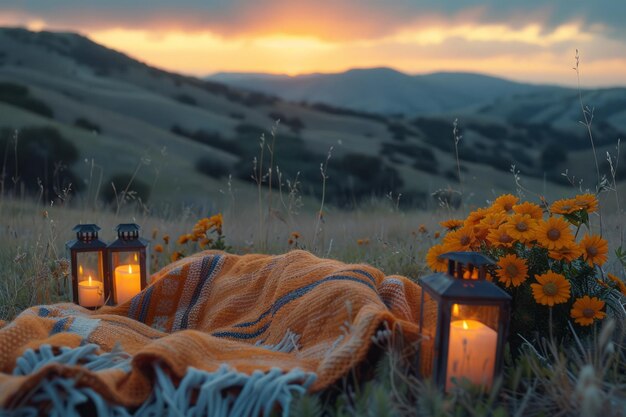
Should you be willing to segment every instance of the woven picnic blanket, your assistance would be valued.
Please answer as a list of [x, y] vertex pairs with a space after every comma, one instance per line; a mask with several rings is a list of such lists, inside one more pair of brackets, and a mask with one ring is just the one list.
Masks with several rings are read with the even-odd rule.
[[266, 415], [281, 408], [285, 414], [292, 397], [298, 392], [323, 390], [364, 360], [380, 330], [401, 328], [405, 340], [417, 340], [419, 286], [402, 276], [387, 276], [369, 265], [351, 265], [332, 260], [318, 258], [305, 251], [294, 251], [276, 256], [252, 254], [239, 256], [208, 250], [175, 262], [152, 276], [151, 285], [124, 304], [91, 311], [69, 303], [33, 307], [26, 310], [9, 323], [0, 323], [0, 414], [31, 415], [43, 414], [65, 416], [80, 415], [87, 405], [101, 416], [152, 415], [194, 415], [227, 416]]

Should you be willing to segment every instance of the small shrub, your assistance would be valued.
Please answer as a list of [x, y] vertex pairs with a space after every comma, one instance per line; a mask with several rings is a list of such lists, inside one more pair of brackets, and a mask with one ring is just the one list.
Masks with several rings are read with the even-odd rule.
[[195, 167], [196, 171], [213, 178], [219, 179], [228, 175], [228, 169], [226, 165], [221, 162], [209, 157], [204, 156], [199, 158], [196, 162]]
[[53, 118], [53, 111], [46, 103], [31, 96], [28, 88], [19, 84], [2, 82], [0, 85], [0, 101], [29, 111], [49, 118]]
[[74, 125], [83, 129], [100, 134], [102, 131], [100, 126], [83, 117], [79, 117], [74, 123]]
[[192, 106], [196, 106], [198, 105], [197, 100], [193, 97], [187, 94], [179, 94], [175, 96], [174, 95], [174, 99], [184, 104]]

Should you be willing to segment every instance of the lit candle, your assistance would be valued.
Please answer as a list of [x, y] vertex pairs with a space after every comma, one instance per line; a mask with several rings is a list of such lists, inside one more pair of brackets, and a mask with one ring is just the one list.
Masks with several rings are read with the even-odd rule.
[[448, 355], [448, 361], [446, 377], [446, 391], [453, 386], [452, 381], [453, 377], [457, 379], [466, 378], [473, 383], [485, 385], [488, 387], [492, 384], [494, 369], [497, 340], [497, 332], [477, 320], [456, 320], [451, 322]]
[[116, 301], [118, 304], [129, 300], [141, 291], [140, 269], [138, 264], [129, 264], [125, 265], [121, 265], [115, 268], [115, 287]]
[[90, 274], [88, 280], [80, 281], [78, 284], [78, 301], [80, 306], [87, 307], [98, 307], [104, 305], [104, 298], [103, 283], [100, 281], [93, 280]]

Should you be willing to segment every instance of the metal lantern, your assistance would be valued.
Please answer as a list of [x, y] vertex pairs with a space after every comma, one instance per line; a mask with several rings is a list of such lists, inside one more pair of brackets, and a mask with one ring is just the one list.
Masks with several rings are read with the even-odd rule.
[[486, 266], [495, 264], [493, 260], [479, 253], [471, 252], [450, 252], [439, 256], [448, 260], [448, 273], [438, 273], [423, 277], [418, 280], [422, 290], [419, 327], [422, 338], [418, 355], [418, 368], [424, 376], [432, 376], [436, 384], [447, 392], [454, 386], [454, 380], [466, 379], [474, 383], [490, 387], [495, 377], [500, 374], [504, 347], [507, 336], [510, 314], [511, 297], [499, 287], [486, 280], [487, 275]]
[[104, 305], [109, 293], [106, 277], [106, 243], [98, 239], [99, 226], [93, 224], [76, 225], [73, 229], [76, 234], [76, 239], [67, 242], [66, 246], [70, 253], [71, 265], [71, 282], [73, 302], [81, 306], [89, 308], [96, 308]]
[[148, 267], [148, 250], [149, 242], [139, 237], [140, 228], [137, 224], [131, 223], [126, 224], [120, 224], [116, 227], [117, 239], [107, 247], [108, 255], [109, 282], [111, 290], [111, 303], [114, 305], [123, 303], [133, 297], [146, 287], [149, 274]]

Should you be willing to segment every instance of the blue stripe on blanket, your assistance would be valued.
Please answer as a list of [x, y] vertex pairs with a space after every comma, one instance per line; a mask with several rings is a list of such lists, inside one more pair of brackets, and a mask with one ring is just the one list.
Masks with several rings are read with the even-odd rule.
[[189, 316], [192, 310], [198, 301], [203, 288], [211, 282], [214, 275], [217, 270], [217, 264], [221, 261], [222, 257], [218, 255], [211, 257], [207, 257], [202, 260], [200, 279], [195, 289], [190, 302], [182, 318], [180, 328], [184, 329], [188, 327]]
[[139, 316], [138, 321], [145, 323], [145, 319], [147, 315], [150, 302], [151, 298], [154, 288], [154, 286], [151, 286], [144, 291], [143, 297], [136, 296], [134, 297], [141, 298], [142, 305], [141, 306], [141, 311]]

